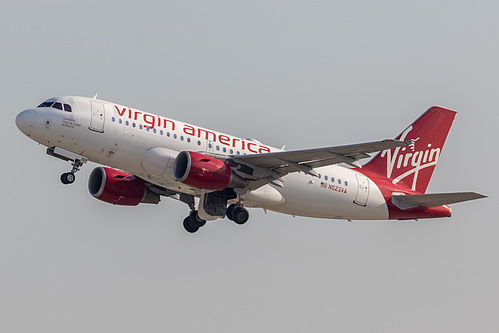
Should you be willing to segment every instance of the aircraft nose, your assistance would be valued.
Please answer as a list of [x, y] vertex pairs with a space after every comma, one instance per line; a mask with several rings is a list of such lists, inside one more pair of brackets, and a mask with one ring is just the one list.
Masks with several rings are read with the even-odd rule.
[[23, 111], [17, 115], [16, 120], [16, 124], [20, 131], [26, 135], [30, 134], [34, 127], [36, 122], [37, 114], [33, 109], [29, 109]]

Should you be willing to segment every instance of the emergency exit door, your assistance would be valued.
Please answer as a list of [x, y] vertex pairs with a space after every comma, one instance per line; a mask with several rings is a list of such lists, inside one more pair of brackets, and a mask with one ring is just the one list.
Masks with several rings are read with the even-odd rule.
[[102, 103], [90, 102], [91, 104], [91, 117], [89, 129], [97, 132], [102, 133], [104, 132], [105, 114], [105, 109], [103, 104]]

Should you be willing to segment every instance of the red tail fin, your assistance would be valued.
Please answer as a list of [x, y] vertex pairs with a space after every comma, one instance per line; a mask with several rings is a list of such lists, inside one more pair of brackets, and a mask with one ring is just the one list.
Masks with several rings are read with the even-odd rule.
[[437, 162], [456, 113], [457, 112], [436, 106], [429, 109], [412, 124], [401, 133], [396, 139], [405, 141], [410, 139], [413, 143], [408, 147], [396, 148], [381, 152], [363, 167], [363, 169], [376, 173], [391, 179], [393, 183], [404, 183], [410, 188], [421, 193], [425, 192]]

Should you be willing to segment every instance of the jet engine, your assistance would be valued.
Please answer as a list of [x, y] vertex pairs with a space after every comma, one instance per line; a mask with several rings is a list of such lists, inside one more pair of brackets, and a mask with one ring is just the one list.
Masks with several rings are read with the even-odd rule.
[[226, 162], [200, 153], [188, 151], [183, 151], [177, 155], [174, 165], [174, 175], [177, 180], [187, 185], [208, 190], [222, 190], [226, 188], [241, 188], [245, 187], [247, 183], [243, 178], [236, 174]]
[[153, 192], [147, 188], [144, 181], [138, 178], [115, 169], [103, 167], [97, 167], [91, 173], [88, 184], [90, 194], [94, 197], [100, 200], [114, 205], [135, 206], [141, 203], [150, 203], [155, 204], [159, 203], [160, 199], [159, 195]]

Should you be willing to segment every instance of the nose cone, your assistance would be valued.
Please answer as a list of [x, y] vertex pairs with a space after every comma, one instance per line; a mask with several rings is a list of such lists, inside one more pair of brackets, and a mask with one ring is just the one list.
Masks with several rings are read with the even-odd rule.
[[29, 109], [24, 111], [23, 111], [17, 115], [16, 120], [16, 124], [20, 131], [26, 135], [29, 136], [32, 131], [34, 127], [36, 122], [37, 114], [33, 109]]

